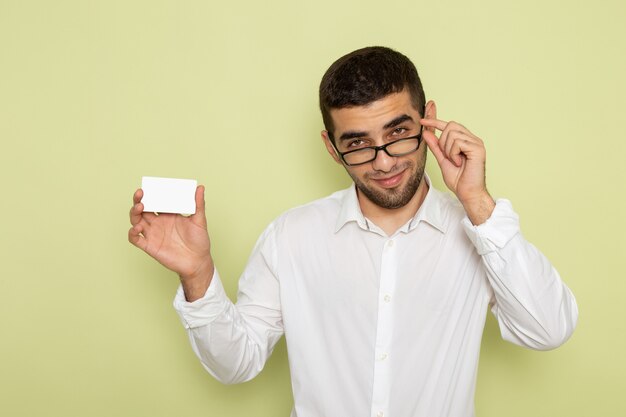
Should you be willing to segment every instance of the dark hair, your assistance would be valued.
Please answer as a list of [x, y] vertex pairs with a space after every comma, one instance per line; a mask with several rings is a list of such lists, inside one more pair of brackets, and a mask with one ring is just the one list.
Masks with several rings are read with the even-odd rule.
[[412, 62], [404, 55], [387, 47], [376, 46], [363, 48], [352, 52], [340, 58], [331, 65], [324, 75], [320, 84], [319, 93], [320, 107], [325, 127], [333, 141], [333, 132], [334, 126], [329, 112], [333, 109], [366, 105], [393, 93], [398, 93], [405, 89], [409, 91], [414, 108], [423, 115], [425, 103], [425, 97], [422, 85], [416, 69]]

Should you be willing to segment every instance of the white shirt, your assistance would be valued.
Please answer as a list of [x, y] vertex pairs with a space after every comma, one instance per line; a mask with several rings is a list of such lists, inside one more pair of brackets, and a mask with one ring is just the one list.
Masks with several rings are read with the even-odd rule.
[[431, 187], [416, 216], [390, 237], [361, 214], [354, 186], [328, 197], [288, 211], [272, 222], [260, 237], [240, 280], [237, 304], [233, 304], [225, 295], [217, 270], [205, 297], [188, 304], [180, 288], [173, 303], [188, 331], [192, 346], [206, 370], [223, 383], [243, 382], [258, 375], [283, 332], [286, 337], [294, 400], [293, 417], [474, 417], [474, 394], [481, 337], [489, 304], [499, 323], [503, 339], [538, 350], [553, 349], [569, 338], [577, 322], [577, 302], [547, 259], [520, 235], [518, 217], [507, 200], [498, 200], [494, 212], [484, 225], [473, 226], [456, 199]]

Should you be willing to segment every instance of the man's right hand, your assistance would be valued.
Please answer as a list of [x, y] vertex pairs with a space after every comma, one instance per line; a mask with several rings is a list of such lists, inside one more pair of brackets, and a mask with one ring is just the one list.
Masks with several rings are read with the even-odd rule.
[[144, 207], [142, 203], [143, 191], [138, 188], [133, 197], [133, 205], [130, 211], [130, 221], [132, 226], [128, 233], [129, 242], [141, 249], [169, 269], [179, 274], [187, 301], [192, 302], [204, 296], [213, 276], [214, 266], [210, 251], [210, 242], [207, 230], [204, 201], [204, 186], [198, 186], [195, 193], [196, 205], [196, 214], [187, 217], [177, 214], [159, 214], [143, 212]]

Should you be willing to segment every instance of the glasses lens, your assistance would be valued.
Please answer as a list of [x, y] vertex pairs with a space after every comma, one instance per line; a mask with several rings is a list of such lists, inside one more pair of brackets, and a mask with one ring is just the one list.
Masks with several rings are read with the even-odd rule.
[[388, 153], [395, 156], [399, 156], [410, 153], [416, 150], [419, 146], [419, 140], [416, 138], [409, 139], [399, 140], [389, 144], [386, 149], [387, 149]]
[[374, 159], [375, 150], [370, 148], [366, 148], [364, 149], [358, 150], [344, 154], [344, 159], [346, 163], [350, 165], [354, 165], [363, 163], [368, 162]]

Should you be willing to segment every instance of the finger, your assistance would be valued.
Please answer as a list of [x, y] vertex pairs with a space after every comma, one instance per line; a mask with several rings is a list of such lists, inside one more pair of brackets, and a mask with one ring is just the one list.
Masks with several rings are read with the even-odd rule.
[[440, 136], [440, 145], [442, 149], [446, 149], [449, 134], [452, 132], [459, 132], [467, 135], [473, 138], [479, 139], [473, 135], [466, 127], [459, 123], [454, 121], [448, 121]]
[[133, 198], [133, 204], [136, 204], [140, 202], [143, 197], [143, 190], [140, 188], [134, 193]]
[[419, 123], [426, 127], [434, 128], [438, 130], [443, 131], [446, 127], [448, 124], [448, 122], [437, 119], [425, 118], [421, 118], [423, 119], [420, 119]]
[[469, 132], [463, 125], [457, 122], [453, 121], [449, 121], [446, 127], [451, 130], [460, 131]]
[[130, 221], [133, 226], [139, 223], [142, 219], [143, 208], [143, 204], [139, 202], [137, 203], [136, 203], [131, 207], [129, 215], [130, 215]]
[[446, 140], [444, 148], [444, 153], [448, 158], [452, 159], [452, 149], [458, 141], [461, 141], [466, 139], [462, 133], [458, 131], [451, 131], [446, 133]]
[[472, 144], [476, 145], [483, 146], [482, 141], [478, 138], [470, 134], [461, 131], [455, 130], [447, 133], [444, 154], [449, 157], [451, 157], [451, 150], [454, 145], [456, 141], [464, 141], [467, 145]]
[[464, 140], [471, 142], [482, 143], [480, 139], [472, 135], [465, 129], [464, 129], [462, 125], [449, 123], [448, 127], [442, 133], [440, 139], [440, 146], [444, 152], [447, 157], [450, 157], [450, 150], [453, 145], [455, 140], [459, 139]]
[[462, 165], [463, 159], [465, 156], [464, 152], [467, 148], [467, 142], [463, 139], [455, 139], [449, 151], [449, 157], [458, 168]]
[[145, 251], [147, 245], [147, 241], [143, 233], [144, 230], [142, 224], [138, 224], [130, 228], [128, 234], [128, 239], [130, 243], [139, 248]]
[[454, 140], [460, 132], [455, 129], [456, 125], [449, 123], [447, 127], [441, 133], [439, 141], [439, 145], [443, 152], [445, 156], [449, 158], [450, 155], [449, 152]]
[[450, 141], [450, 134], [459, 130], [459, 126], [455, 121], [450, 121], [442, 131], [439, 141], [439, 145], [446, 157], [450, 157], [448, 152], [451, 145], [449, 141]]
[[445, 128], [451, 132], [459, 132], [467, 136], [469, 139], [478, 141], [479, 142], [483, 142], [480, 138], [475, 135], [468, 129], [463, 125], [459, 123], [454, 121], [449, 121], [447, 127]]
[[142, 203], [138, 203], [131, 207], [130, 214], [130, 220], [132, 225], [137, 224], [141, 219], [145, 220], [148, 224], [152, 224], [153, 221], [158, 217], [158, 213], [146, 212], [144, 210], [144, 206]]
[[463, 137], [457, 140], [456, 140], [450, 151], [450, 158], [454, 161], [457, 166], [461, 165], [464, 159], [471, 160], [475, 160], [484, 159], [485, 155], [484, 148], [481, 143], [477, 142], [472, 139], [468, 139], [465, 137]]
[[453, 121], [448, 122], [437, 119], [424, 118], [420, 120], [420, 124], [421, 124], [427, 127], [432, 127], [443, 132], [447, 129], [454, 131], [460, 131], [476, 139], [481, 140], [473, 134], [463, 125], [457, 122]]
[[458, 122], [450, 121], [448, 127], [452, 130], [461, 132], [466, 135], [470, 138], [475, 140], [482, 141], [478, 137], [471, 132], [468, 128]]
[[440, 135], [438, 143], [438, 145], [446, 157], [447, 157], [446, 151], [446, 147], [448, 138], [448, 136], [450, 132], [448, 129], [444, 129]]

